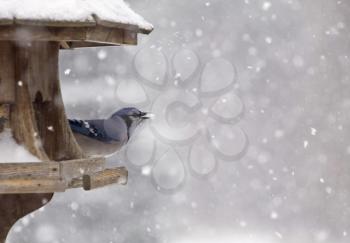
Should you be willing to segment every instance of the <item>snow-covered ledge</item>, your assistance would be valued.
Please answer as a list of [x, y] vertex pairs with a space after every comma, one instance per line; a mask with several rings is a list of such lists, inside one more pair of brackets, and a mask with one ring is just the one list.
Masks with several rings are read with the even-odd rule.
[[129, 8], [129, 6], [122, 0], [58, 0], [54, 1], [38, 0], [2, 0], [0, 3], [0, 40], [13, 40], [50, 41], [57, 41], [61, 43], [61, 47], [65, 49], [69, 48], [95, 46], [130, 44], [137, 44], [137, 33], [148, 34], [153, 30], [153, 26], [142, 17]]

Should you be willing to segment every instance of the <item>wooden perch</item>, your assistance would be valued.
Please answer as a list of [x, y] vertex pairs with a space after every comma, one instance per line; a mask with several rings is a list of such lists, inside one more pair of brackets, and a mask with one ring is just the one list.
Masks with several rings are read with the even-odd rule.
[[2, 194], [35, 193], [45, 193], [60, 192], [64, 192], [66, 189], [66, 182], [58, 179], [44, 178], [40, 179], [10, 179], [0, 180], [0, 193]]
[[36, 179], [44, 177], [48, 179], [60, 179], [60, 164], [53, 162], [36, 162], [32, 163], [0, 163], [0, 181], [11, 179]]
[[95, 172], [103, 170], [105, 167], [105, 158], [98, 157], [100, 158], [91, 158], [72, 160], [62, 161], [59, 163], [60, 167], [60, 176], [66, 180], [70, 180], [73, 178], [81, 177], [85, 174], [89, 174]]
[[90, 190], [108, 185], [113, 184], [120, 184], [125, 185], [127, 181], [128, 174], [127, 170], [123, 167], [120, 168], [108, 169], [88, 175], [84, 175], [83, 178], [83, 188], [86, 190]]
[[45, 193], [62, 192], [68, 189], [84, 187], [85, 191], [112, 184], [126, 184], [127, 178], [127, 170], [123, 168], [105, 169], [105, 158], [85, 158], [87, 159], [67, 160], [69, 161], [54, 162], [12, 163], [0, 164], [0, 194], [34, 193]]

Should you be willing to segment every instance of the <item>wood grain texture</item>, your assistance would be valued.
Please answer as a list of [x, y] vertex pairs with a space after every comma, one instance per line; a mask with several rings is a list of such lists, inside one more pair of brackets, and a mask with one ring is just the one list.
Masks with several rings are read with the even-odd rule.
[[[15, 89], [15, 101], [10, 108], [10, 124], [15, 140], [27, 148], [29, 152], [36, 156], [43, 161], [54, 160], [58, 161], [64, 159], [78, 159], [84, 157], [70, 130], [66, 118], [60, 91], [58, 76], [58, 43], [44, 42], [35, 43], [31, 42], [27, 43], [22, 41], [21, 43], [13, 43], [13, 53], [11, 57], [7, 58], [1, 57], [8, 61], [6, 65], [0, 66], [0, 73], [4, 72], [4, 68], [13, 67], [16, 82]], [[54, 194], [50, 193], [41, 194], [37, 193], [35, 194], [12, 194], [0, 195], [0, 242], [5, 242], [6, 236], [9, 229], [17, 220], [42, 206], [42, 201], [48, 202]], [[39, 186], [39, 192], [52, 192], [53, 189], [63, 190], [63, 187], [57, 186], [56, 182], [50, 180], [51, 186]], [[30, 192], [39, 185], [27, 183], [23, 190]], [[10, 185], [3, 185], [3, 189], [11, 191], [20, 184], [12, 182], [12, 190]], [[53, 132], [47, 129], [50, 126], [54, 126]], [[4, 28], [0, 28], [0, 32], [4, 33]], [[0, 55], [4, 55], [5, 51], [0, 51]]]
[[44, 41], [48, 42], [50, 41], [59, 42], [64, 41], [68, 42], [72, 41], [77, 42], [81, 42], [94, 43], [93, 46], [99, 46], [99, 42], [102, 46], [106, 44], [119, 45], [124, 44], [137, 45], [137, 32], [132, 30], [127, 30], [120, 28], [112, 28], [99, 26], [91, 27], [51, 27], [29, 26], [6, 26], [1, 28], [0, 29], [0, 41], [13, 41], [17, 40], [28, 41]]
[[67, 187], [71, 189], [76, 188], [82, 188], [83, 186], [83, 177], [78, 177], [80, 178], [74, 178], [69, 181], [68, 182]]
[[[30, 62], [28, 69], [31, 74], [31, 79], [29, 83], [41, 84], [37, 89], [32, 88], [31, 91], [34, 109], [40, 137], [45, 151], [49, 158], [52, 160], [58, 161], [75, 159], [85, 157], [82, 151], [77, 143], [68, 123], [64, 108], [59, 81], [58, 68], [58, 58], [59, 44], [55, 42], [36, 42], [31, 45], [30, 51], [31, 55]], [[52, 97], [51, 99], [45, 99], [46, 95]], [[46, 83], [50, 83], [49, 87]]]
[[39, 135], [34, 109], [32, 103], [30, 88], [32, 77], [30, 67], [30, 56], [31, 54], [28, 47], [17, 46], [15, 53], [15, 62], [11, 64], [15, 66], [15, 80], [18, 80], [19, 85], [16, 85], [15, 96], [16, 94], [16, 102], [11, 107], [10, 124], [15, 140], [20, 144], [24, 144], [29, 151], [30, 152], [41, 160], [45, 161], [50, 160], [45, 152], [39, 137], [37, 136]]
[[81, 177], [85, 174], [90, 174], [98, 171], [102, 171], [105, 167], [106, 161], [105, 163], [105, 158], [84, 158], [86, 159], [81, 159], [65, 161], [61, 161], [59, 164], [60, 166], [60, 170], [61, 178], [65, 179], [66, 180], [71, 180], [72, 178], [76, 178]]
[[88, 175], [84, 175], [83, 178], [83, 188], [86, 190], [91, 190], [97, 188], [102, 187], [113, 184], [121, 184], [125, 185], [127, 181], [128, 174], [127, 170], [123, 167], [119, 167], [121, 168], [108, 169]]
[[3, 195], [0, 194], [0, 237], [0, 242], [5, 243], [7, 234], [12, 226], [18, 219], [35, 210], [43, 206], [50, 201], [52, 194], [25, 194]]
[[3, 194], [14, 194], [37, 193], [46, 193], [59, 192], [63, 192], [66, 190], [67, 186], [66, 182], [64, 180], [54, 179], [43, 177], [45, 178], [29, 179], [16, 179], [0, 180], [0, 192]]
[[0, 72], [0, 104], [5, 104], [14, 103], [15, 101], [15, 83], [14, 64], [13, 66], [14, 60], [14, 47], [12, 43], [8, 41], [0, 41], [0, 67], [1, 65]]
[[11, 179], [36, 179], [44, 177], [48, 179], [57, 179], [57, 180], [61, 178], [60, 171], [60, 164], [55, 162], [36, 162], [34, 163], [0, 163], [0, 181]]
[[127, 179], [127, 172], [124, 168], [108, 169], [104, 169], [105, 165], [105, 158], [86, 158], [84, 159], [80, 159], [65, 161], [61, 161], [60, 163], [54, 162], [18, 163], [8, 163], [0, 164], [0, 194], [33, 193], [45, 193], [62, 192], [67, 189], [83, 187], [85, 183], [89, 183], [89, 190], [111, 184], [116, 183], [121, 184], [125, 184]]
[[11, 18], [1, 17], [0, 20], [0, 26], [10, 25], [14, 24], [14, 22], [13, 18]]

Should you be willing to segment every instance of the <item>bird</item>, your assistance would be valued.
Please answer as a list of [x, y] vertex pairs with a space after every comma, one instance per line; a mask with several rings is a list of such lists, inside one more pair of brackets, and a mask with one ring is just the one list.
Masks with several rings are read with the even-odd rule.
[[138, 126], [146, 120], [151, 118], [151, 113], [143, 112], [134, 107], [126, 107], [114, 112], [111, 116], [106, 119], [85, 120], [69, 119], [68, 120], [70, 127], [78, 143], [86, 155], [91, 156], [101, 156], [108, 157], [114, 154], [122, 148], [129, 140]]

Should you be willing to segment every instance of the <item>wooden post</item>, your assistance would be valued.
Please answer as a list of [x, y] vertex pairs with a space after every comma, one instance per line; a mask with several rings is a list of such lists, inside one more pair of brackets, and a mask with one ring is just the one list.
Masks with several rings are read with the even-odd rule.
[[4, 41], [0, 41], [0, 104], [13, 103], [15, 102], [15, 94], [14, 71], [14, 67], [13, 62], [14, 64], [13, 46], [11, 42]]
[[[0, 105], [5, 103], [10, 105], [10, 119], [9, 123], [14, 137], [18, 143], [23, 145], [33, 154], [43, 161], [48, 160], [80, 159], [84, 156], [73, 135], [67, 122], [61, 95], [58, 74], [58, 60], [59, 42], [36, 42], [16, 43], [9, 41], [0, 41]], [[51, 199], [53, 195], [51, 192], [46, 194], [22, 194], [0, 195], [0, 243], [4, 243], [9, 230], [16, 221], [22, 217], [41, 207]]]
[[83, 186], [85, 190], [90, 190], [108, 185], [116, 183], [125, 185], [127, 181], [128, 174], [127, 170], [123, 167], [120, 168], [108, 169], [88, 175], [84, 175], [83, 178]]

